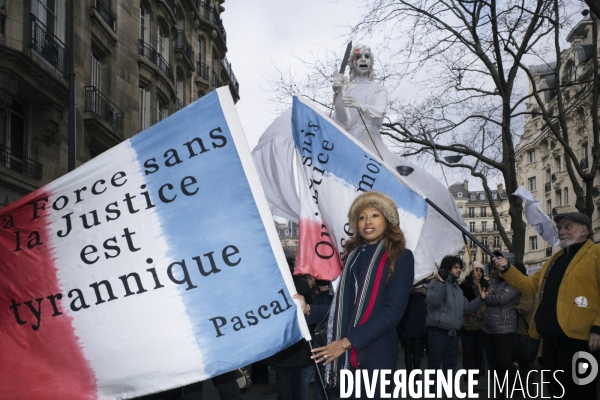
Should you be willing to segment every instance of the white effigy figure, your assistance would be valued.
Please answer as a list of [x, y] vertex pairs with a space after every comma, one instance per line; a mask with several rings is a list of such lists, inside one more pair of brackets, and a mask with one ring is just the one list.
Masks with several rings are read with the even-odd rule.
[[[388, 96], [385, 88], [373, 81], [373, 56], [369, 48], [364, 46], [356, 46], [350, 56], [350, 81], [347, 87], [341, 74], [334, 73], [333, 89], [336, 94], [334, 104], [336, 122], [391, 167], [406, 166], [413, 168], [413, 172], [403, 178], [411, 185], [416, 188], [451, 217], [465, 227], [465, 224], [448, 189], [433, 176], [407, 159], [392, 153], [383, 142], [380, 131], [387, 108]], [[263, 134], [252, 152], [261, 182], [273, 214], [297, 222], [300, 208], [299, 198], [296, 187], [296, 163], [294, 158], [296, 153], [291, 124], [291, 110], [288, 110], [275, 119]], [[444, 256], [450, 254], [457, 254], [464, 246], [461, 232], [429, 205], [428, 211], [418, 244], [413, 251], [416, 260], [432, 260], [426, 271], [415, 267], [415, 279], [419, 280], [431, 274]]]
[[334, 74], [333, 90], [336, 95], [334, 103], [334, 117], [345, 130], [376, 154], [382, 155], [381, 149], [386, 148], [379, 133], [383, 123], [383, 118], [387, 110], [388, 100], [387, 89], [375, 82], [373, 69], [374, 59], [369, 47], [359, 45], [354, 48], [350, 55], [350, 84], [344, 88], [344, 78], [337, 70]]

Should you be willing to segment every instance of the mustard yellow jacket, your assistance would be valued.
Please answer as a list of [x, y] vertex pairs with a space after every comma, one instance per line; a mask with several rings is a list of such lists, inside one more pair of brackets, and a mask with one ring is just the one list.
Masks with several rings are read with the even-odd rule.
[[[588, 239], [569, 264], [559, 288], [557, 302], [557, 316], [559, 324], [565, 334], [572, 339], [588, 340], [591, 327], [595, 325], [600, 327], [600, 246]], [[538, 302], [535, 307], [536, 311], [539, 304], [543, 282], [550, 266], [557, 257], [563, 254], [563, 249], [550, 258], [539, 271], [530, 276], [524, 276], [513, 266], [501, 275], [513, 286], [523, 293], [538, 293]], [[529, 335], [535, 338], [540, 337], [535, 326], [535, 316], [530, 323]], [[576, 305], [575, 299], [579, 298], [577, 302], [582, 303], [581, 296], [587, 300], [587, 306]]]

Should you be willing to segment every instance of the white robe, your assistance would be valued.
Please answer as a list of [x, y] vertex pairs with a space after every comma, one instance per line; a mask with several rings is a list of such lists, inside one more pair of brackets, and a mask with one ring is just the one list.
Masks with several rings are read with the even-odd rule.
[[[429, 173], [412, 163], [407, 159], [391, 153], [383, 141], [380, 132], [387, 107], [387, 91], [381, 85], [358, 76], [343, 93], [356, 98], [361, 105], [362, 114], [370, 134], [370, 138], [356, 109], [346, 108], [348, 119], [343, 123], [337, 122], [375, 154], [380, 154], [384, 162], [393, 168], [400, 166], [410, 166], [415, 170], [405, 178], [409, 183], [464, 227], [466, 226], [448, 189]], [[253, 155], [264, 190], [273, 214], [292, 220], [297, 222], [300, 206], [296, 185], [294, 156], [296, 151], [291, 128], [291, 109], [274, 120], [262, 136], [253, 151]], [[444, 256], [450, 254], [457, 254], [464, 245], [461, 232], [429, 205], [428, 211], [419, 242], [414, 252], [415, 259], [432, 260], [431, 265], [415, 271], [415, 282], [431, 274]]]

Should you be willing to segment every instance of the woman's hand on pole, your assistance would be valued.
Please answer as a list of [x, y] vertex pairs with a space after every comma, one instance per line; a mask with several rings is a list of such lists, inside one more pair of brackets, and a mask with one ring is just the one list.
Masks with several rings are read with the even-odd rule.
[[312, 358], [318, 363], [323, 363], [323, 365], [327, 365], [342, 355], [347, 350], [351, 347], [351, 344], [347, 338], [342, 338], [344, 339], [334, 341], [327, 345], [327, 346], [316, 348], [312, 350], [313, 354]]

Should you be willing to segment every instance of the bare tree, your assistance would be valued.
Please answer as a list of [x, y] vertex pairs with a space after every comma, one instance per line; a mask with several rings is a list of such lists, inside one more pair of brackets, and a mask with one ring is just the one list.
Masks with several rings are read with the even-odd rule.
[[[386, 125], [386, 134], [392, 139], [405, 145], [405, 149], [413, 154], [433, 151], [433, 144], [439, 150], [466, 155], [465, 162], [452, 164], [439, 159], [447, 167], [468, 169], [473, 177], [479, 178], [488, 197], [493, 216], [503, 240], [519, 260], [523, 258], [525, 243], [525, 224], [522, 217], [522, 202], [517, 196], [508, 196], [512, 238], [508, 233], [492, 200], [493, 196], [488, 181], [496, 172], [501, 175], [508, 193], [513, 193], [518, 187], [515, 153], [515, 146], [519, 136], [518, 116], [522, 114], [527, 95], [518, 82], [521, 67], [530, 53], [553, 33], [554, 26], [547, 22], [557, 14], [561, 15], [563, 5], [549, 0], [494, 1], [428, 0], [405, 1], [377, 0], [368, 3], [369, 10], [362, 21], [355, 29], [355, 33], [383, 31], [385, 42], [394, 45], [400, 68], [409, 73], [426, 74], [419, 87], [425, 88], [425, 95], [422, 101], [397, 108]], [[429, 135], [424, 133], [437, 127], [451, 125], [453, 129]]]

